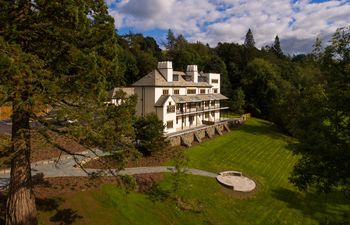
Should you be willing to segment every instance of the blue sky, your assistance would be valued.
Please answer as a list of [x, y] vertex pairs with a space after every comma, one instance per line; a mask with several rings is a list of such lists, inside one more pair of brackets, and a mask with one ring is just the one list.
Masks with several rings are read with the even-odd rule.
[[250, 27], [252, 29], [257, 47], [261, 47], [272, 43], [277, 34], [280, 38], [283, 50], [289, 54], [309, 52], [316, 37], [323, 39], [325, 44], [337, 28], [350, 25], [350, 0], [107, 0], [110, 13], [115, 19], [116, 27], [121, 34], [131, 32], [144, 34], [155, 38], [160, 43], [165, 40], [165, 36], [168, 29], [172, 29], [177, 34], [182, 34], [191, 42], [199, 41], [209, 44], [214, 47], [220, 42], [230, 42], [243, 43], [245, 34]]

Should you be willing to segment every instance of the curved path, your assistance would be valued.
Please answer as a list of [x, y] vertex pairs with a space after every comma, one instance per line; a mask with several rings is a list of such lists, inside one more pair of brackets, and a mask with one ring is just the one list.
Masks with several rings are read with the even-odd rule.
[[[128, 175], [143, 174], [152, 173], [175, 172], [176, 168], [172, 166], [164, 166], [144, 167], [140, 167], [126, 168], [118, 172], [114, 170], [86, 169], [84, 172], [82, 169], [76, 167], [76, 161], [71, 157], [65, 157], [59, 160], [52, 160], [37, 162], [32, 164], [32, 175], [42, 174], [46, 177], [75, 177], [88, 176], [92, 174], [98, 174], [102, 176], [111, 176], [116, 174], [123, 175]], [[189, 168], [185, 168], [183, 172], [189, 174], [208, 177], [215, 178], [218, 174], [210, 172], [197, 169]], [[11, 171], [8, 170], [0, 172], [0, 187], [6, 187], [9, 182], [10, 172]], [[96, 157], [96, 155], [103, 155], [99, 152], [91, 153], [86, 151], [83, 156], [78, 156], [76, 160], [80, 162], [90, 158]]]

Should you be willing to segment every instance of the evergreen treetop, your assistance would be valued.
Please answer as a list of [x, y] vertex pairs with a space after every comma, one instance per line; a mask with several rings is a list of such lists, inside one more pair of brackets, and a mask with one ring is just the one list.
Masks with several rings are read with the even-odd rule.
[[250, 28], [249, 28], [248, 32], [246, 34], [244, 45], [249, 48], [253, 48], [255, 47], [255, 43], [254, 39], [253, 34]]

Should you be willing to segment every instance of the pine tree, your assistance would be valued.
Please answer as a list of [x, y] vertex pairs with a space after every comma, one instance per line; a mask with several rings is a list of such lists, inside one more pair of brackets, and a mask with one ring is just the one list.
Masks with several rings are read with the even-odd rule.
[[169, 29], [167, 35], [167, 39], [166, 37], [167, 41], [166, 48], [169, 50], [171, 50], [175, 48], [176, 41], [176, 37], [171, 29]]
[[280, 41], [278, 35], [276, 35], [273, 47], [272, 47], [275, 53], [278, 57], [280, 57], [284, 56], [283, 52], [280, 45]]
[[254, 39], [253, 34], [250, 28], [249, 29], [247, 33], [246, 32], [246, 36], [245, 40], [244, 45], [249, 48], [253, 48], [255, 47], [255, 43]]
[[313, 46], [313, 49], [312, 54], [315, 60], [317, 61], [321, 58], [323, 54], [322, 41], [319, 37], [317, 37]]
[[[113, 152], [119, 150], [126, 154], [133, 152], [133, 134], [132, 121], [136, 99], [132, 98], [119, 107], [105, 105], [107, 90], [107, 80], [112, 77], [117, 82], [123, 76], [119, 73], [119, 69], [114, 21], [112, 17], [108, 15], [107, 7], [103, 0], [91, 0], [43, 1], [24, 0], [20, 1], [0, 1], [0, 107], [4, 104], [11, 104], [13, 108], [12, 123], [12, 146], [8, 153], [11, 158], [11, 173], [9, 191], [6, 210], [6, 225], [30, 225], [37, 224], [35, 202], [31, 184], [30, 156], [31, 152], [30, 135], [33, 130], [30, 125], [31, 120], [40, 123], [40, 127], [34, 131], [41, 134], [49, 142], [69, 154], [74, 154], [62, 146], [58, 146], [48, 135], [48, 132], [55, 132], [68, 137], [78, 137], [81, 143], [89, 147], [97, 146], [104, 150]], [[66, 118], [79, 121], [63, 130], [57, 130], [53, 121], [47, 120], [35, 114], [36, 110], [45, 108], [49, 105], [55, 109], [54, 119]]]

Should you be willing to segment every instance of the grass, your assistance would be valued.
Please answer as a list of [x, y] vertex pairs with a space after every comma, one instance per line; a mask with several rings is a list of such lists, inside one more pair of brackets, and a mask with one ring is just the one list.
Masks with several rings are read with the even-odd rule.
[[[235, 224], [239, 225], [258, 224], [316, 224], [327, 217], [331, 219], [340, 218], [350, 213], [350, 202], [345, 200], [339, 192], [326, 196], [314, 193], [302, 193], [296, 190], [288, 181], [289, 174], [297, 158], [289, 149], [294, 140], [279, 133], [271, 123], [257, 119], [250, 119], [245, 125], [229, 133], [186, 150], [190, 167], [216, 172], [227, 170], [238, 170], [257, 181], [258, 189], [254, 196], [247, 199], [239, 199], [231, 195], [213, 179], [203, 177], [187, 176], [187, 183], [182, 187], [181, 196], [192, 206], [194, 210], [184, 211], [179, 209], [173, 201], [168, 199], [156, 201], [149, 195], [132, 192], [127, 194], [121, 189], [108, 184], [98, 191], [81, 192], [68, 196], [62, 196], [65, 200], [59, 207], [60, 212], [67, 212], [62, 218], [67, 218], [67, 222], [61, 224], [92, 224], [96, 225], [115, 224]], [[50, 224], [53, 220], [59, 211], [53, 211], [39, 212], [41, 224]], [[161, 184], [162, 190], [167, 189], [171, 182], [171, 176], [167, 175], [165, 180]]]

